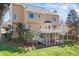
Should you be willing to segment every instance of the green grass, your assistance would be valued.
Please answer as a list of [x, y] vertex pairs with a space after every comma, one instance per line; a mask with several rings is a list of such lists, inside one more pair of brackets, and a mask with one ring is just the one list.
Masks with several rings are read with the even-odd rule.
[[77, 43], [69, 42], [71, 43], [68, 43], [57, 45], [44, 48], [37, 49], [29, 51], [28, 52], [25, 48], [19, 47], [18, 47], [15, 45], [8, 45], [4, 44], [0, 45], [0, 55], [3, 56], [79, 56], [79, 44]]

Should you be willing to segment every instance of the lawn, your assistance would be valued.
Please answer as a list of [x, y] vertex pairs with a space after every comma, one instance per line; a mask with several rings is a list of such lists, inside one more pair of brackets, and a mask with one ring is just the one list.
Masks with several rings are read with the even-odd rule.
[[26, 48], [18, 47], [14, 45], [10, 45], [4, 44], [0, 45], [0, 55], [3, 56], [79, 56], [79, 44], [77, 43], [70, 42], [68, 43], [62, 44], [48, 47], [36, 49], [28, 51], [27, 52]]

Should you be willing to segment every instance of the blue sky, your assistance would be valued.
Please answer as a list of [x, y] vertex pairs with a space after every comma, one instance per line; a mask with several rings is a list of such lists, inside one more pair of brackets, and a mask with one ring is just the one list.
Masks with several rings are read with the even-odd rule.
[[5, 22], [9, 20], [10, 20], [11, 14], [9, 9], [5, 14], [3, 20]]
[[27, 4], [31, 5], [44, 8], [50, 10], [57, 10], [57, 11], [60, 16], [60, 21], [61, 19], [64, 23], [66, 21], [67, 15], [71, 9], [75, 9], [78, 13], [79, 15], [79, 4], [77, 3], [75, 4], [74, 2], [73, 4], [71, 3], [67, 4], [69, 3], [29, 3]]

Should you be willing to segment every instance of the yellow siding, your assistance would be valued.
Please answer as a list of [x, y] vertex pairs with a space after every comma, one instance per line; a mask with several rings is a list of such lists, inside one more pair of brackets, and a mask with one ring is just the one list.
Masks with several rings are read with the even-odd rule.
[[[17, 19], [14, 21], [13, 19], [13, 23], [20, 23], [18, 22], [22, 23], [27, 24], [32, 28], [38, 30], [40, 30], [40, 26], [43, 26], [47, 24], [44, 24], [44, 21], [51, 20], [52, 20], [52, 19], [53, 17], [57, 19], [56, 20], [55, 22], [53, 21], [52, 21], [53, 23], [51, 24], [57, 25], [55, 26], [59, 27], [59, 15], [55, 13], [48, 11], [44, 9], [34, 7], [30, 6], [28, 6], [25, 8], [24, 9], [23, 5], [19, 4], [12, 4], [12, 13], [17, 15]], [[32, 12], [34, 14], [34, 18], [32, 19], [29, 18], [27, 14], [30, 12]], [[40, 18], [39, 16], [40, 14]], [[35, 10], [35, 8], [36, 8], [36, 9]]]
[[23, 18], [24, 14], [24, 11], [22, 10], [24, 10], [22, 6], [14, 4], [12, 6], [12, 17], [15, 13], [16, 15], [16, 20], [12, 19], [13, 22], [24, 22], [23, 19], [24, 21], [24, 16]]

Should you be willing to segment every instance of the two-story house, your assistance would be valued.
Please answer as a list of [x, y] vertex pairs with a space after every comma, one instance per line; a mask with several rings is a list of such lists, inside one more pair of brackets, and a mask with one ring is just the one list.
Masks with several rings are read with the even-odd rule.
[[60, 39], [60, 35], [59, 30], [60, 26], [59, 23], [60, 25], [59, 20], [59, 15], [55, 12], [50, 11], [43, 8], [38, 7], [26, 4], [12, 4], [12, 24], [14, 29], [14, 33], [13, 37], [17, 37], [18, 35], [17, 36], [18, 32], [17, 34], [16, 29], [18, 23], [22, 23], [28, 25], [28, 27], [36, 31], [42, 33], [40, 35], [42, 39], [39, 38], [38, 40], [40, 41], [41, 39], [41, 41], [44, 40], [44, 42], [41, 42], [48, 45], [49, 44], [50, 45], [52, 43], [56, 43], [59, 41], [56, 41]]

